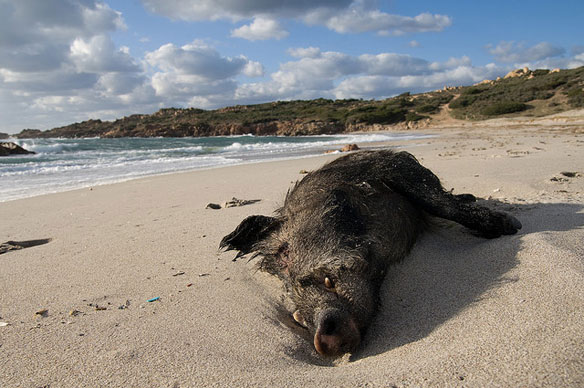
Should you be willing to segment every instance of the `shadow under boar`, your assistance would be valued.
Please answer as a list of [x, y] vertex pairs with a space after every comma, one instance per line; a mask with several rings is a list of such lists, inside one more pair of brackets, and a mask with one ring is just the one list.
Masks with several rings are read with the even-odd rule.
[[234, 231], [223, 238], [219, 247], [239, 251], [236, 258], [252, 252], [260, 258], [259, 267], [282, 280], [296, 307], [292, 318], [310, 332], [316, 350], [320, 355], [334, 357], [356, 350], [376, 310], [380, 285], [390, 264], [404, 259], [426, 224], [427, 214], [451, 220], [470, 228], [483, 237], [492, 238], [515, 233], [521, 228], [520, 222], [509, 214], [491, 210], [475, 203], [475, 197], [470, 194], [454, 195], [444, 190], [436, 176], [422, 165], [409, 153], [380, 150], [353, 153], [339, 158], [308, 174], [288, 192], [284, 204], [273, 217], [258, 215], [247, 217]]

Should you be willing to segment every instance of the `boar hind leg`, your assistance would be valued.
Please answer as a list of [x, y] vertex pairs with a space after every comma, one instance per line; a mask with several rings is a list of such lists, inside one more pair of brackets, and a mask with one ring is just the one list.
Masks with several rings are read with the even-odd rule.
[[489, 209], [474, 202], [476, 199], [470, 194], [454, 195], [444, 190], [438, 178], [431, 171], [424, 167], [410, 154], [406, 152], [399, 152], [393, 159], [391, 165], [390, 184], [393, 189], [399, 192], [428, 213], [432, 215], [454, 221], [476, 231], [484, 237], [493, 238], [503, 235], [514, 234], [521, 228], [521, 224], [516, 218], [509, 214]]

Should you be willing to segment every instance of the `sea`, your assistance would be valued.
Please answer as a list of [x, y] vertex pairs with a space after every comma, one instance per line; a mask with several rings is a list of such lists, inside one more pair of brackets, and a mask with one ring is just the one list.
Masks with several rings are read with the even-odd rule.
[[0, 202], [4, 202], [34, 196], [125, 181], [142, 177], [185, 171], [249, 163], [308, 157], [322, 154], [326, 151], [338, 149], [351, 142], [365, 147], [367, 143], [426, 138], [432, 135], [409, 133], [366, 133], [362, 134], [352, 134], [286, 137], [282, 136], [254, 136], [250, 135], [195, 138], [94, 138], [72, 139], [53, 138], [45, 139], [9, 139], [3, 141], [11, 141], [37, 154], [0, 157]]

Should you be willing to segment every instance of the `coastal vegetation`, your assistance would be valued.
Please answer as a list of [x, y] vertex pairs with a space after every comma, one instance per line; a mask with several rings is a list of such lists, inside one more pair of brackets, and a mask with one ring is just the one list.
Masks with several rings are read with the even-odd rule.
[[370, 100], [352, 99], [336, 100], [326, 99], [282, 101], [251, 105], [240, 105], [213, 110], [206, 110], [194, 108], [166, 108], [152, 114], [136, 114], [112, 121], [90, 120], [44, 131], [27, 129], [16, 135], [20, 138], [39, 137], [144, 137], [163, 136], [170, 137], [236, 135], [249, 133], [257, 135], [299, 135], [339, 133], [374, 128], [381, 126], [398, 125], [409, 128], [430, 123], [433, 117], [446, 109], [453, 118], [465, 120], [482, 120], [495, 117], [524, 115], [529, 116], [541, 116], [584, 107], [584, 67], [568, 70], [541, 70], [518, 69], [497, 80], [486, 80], [471, 86], [446, 87], [441, 90], [418, 94], [405, 93], [398, 96], [382, 100]]
[[460, 95], [449, 104], [452, 116], [459, 119], [480, 120], [496, 116], [520, 112], [535, 116], [539, 116], [584, 107], [584, 66], [576, 69], [557, 71], [520, 69], [510, 73], [504, 78], [498, 80], [485, 82], [469, 87], [460, 88]]

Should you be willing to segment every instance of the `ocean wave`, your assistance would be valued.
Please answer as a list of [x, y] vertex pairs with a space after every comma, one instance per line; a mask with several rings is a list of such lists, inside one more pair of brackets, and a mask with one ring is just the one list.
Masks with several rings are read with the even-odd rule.
[[75, 151], [79, 144], [80, 143], [63, 143], [59, 142], [55, 143], [51, 143], [46, 141], [28, 140], [17, 140], [15, 143], [24, 148], [30, 151], [36, 152], [38, 154], [60, 153], [68, 151]]
[[429, 137], [425, 135], [406, 133], [402, 134], [378, 133], [347, 134], [294, 137], [241, 135], [204, 138], [184, 138], [66, 139], [17, 139], [18, 145], [38, 153], [30, 158], [10, 158], [0, 161], [0, 176], [2, 183], [0, 190], [0, 202], [53, 192], [124, 181], [141, 177], [205, 168], [245, 163], [303, 157], [322, 154], [324, 150], [337, 149], [339, 144], [381, 142], [405, 139]]
[[429, 137], [434, 135], [403, 134], [405, 135], [395, 134], [354, 134], [344, 135], [324, 135], [297, 137], [295, 138], [281, 136], [271, 138], [278, 141], [267, 141], [258, 137], [258, 142], [248, 143], [235, 142], [222, 148], [222, 152], [263, 151], [274, 152], [278, 151], [320, 149], [341, 144], [354, 143], [389, 142], [387, 141], [404, 140], [418, 138]]

